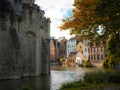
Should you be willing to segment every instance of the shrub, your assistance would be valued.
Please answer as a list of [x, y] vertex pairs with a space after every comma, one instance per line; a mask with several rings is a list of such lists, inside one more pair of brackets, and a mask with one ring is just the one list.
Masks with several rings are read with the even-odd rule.
[[106, 44], [107, 56], [103, 62], [103, 67], [106, 68], [115, 68], [115, 67], [119, 62], [120, 64], [120, 46], [119, 48], [120, 44], [118, 41], [119, 41], [118, 35], [119, 37], [118, 33], [116, 36], [108, 39]]
[[108, 68], [109, 67], [108, 64], [108, 59], [106, 57], [105, 60], [104, 59], [102, 64], [104, 68]]
[[106, 57], [104, 61], [103, 59], [103, 67], [106, 68], [115, 68], [115, 67], [119, 62], [120, 64], [120, 58], [114, 55], [110, 55]]
[[120, 83], [120, 71], [113, 71], [109, 70], [111, 71], [101, 72], [96, 72], [86, 73], [84, 77], [84, 82], [96, 84], [107, 83]]
[[90, 61], [86, 61], [83, 63], [83, 67], [93, 67], [93, 66]]
[[[120, 71], [109, 70], [108, 72], [108, 70], [106, 71], [92, 72], [90, 72], [86, 73], [84, 77], [83, 76], [84, 80], [82, 81], [83, 80], [78, 81], [65, 84], [59, 89], [62, 90], [66, 90], [67, 88], [67, 90], [70, 88], [75, 88], [74, 90], [76, 90], [76, 88], [82, 88], [85, 90], [87, 90], [85, 88], [89, 87], [88, 88], [94, 87], [93, 88], [95, 87], [96, 88], [98, 87], [98, 88], [104, 87], [104, 85], [107, 85], [118, 84], [119, 86], [120, 82]], [[97, 89], [99, 90], [101, 90], [101, 89]], [[91, 88], [90, 90], [92, 90]], [[71, 90], [73, 89], [70, 89]], [[96, 90], [98, 90], [96, 89], [95, 89]]]

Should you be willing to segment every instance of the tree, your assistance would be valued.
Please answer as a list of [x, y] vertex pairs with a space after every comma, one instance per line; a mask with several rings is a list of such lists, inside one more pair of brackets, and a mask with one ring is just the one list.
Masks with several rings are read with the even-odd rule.
[[87, 30], [85, 29], [90, 30], [87, 32], [89, 32], [88, 36], [91, 37], [89, 36], [94, 36], [98, 33], [96, 31], [98, 30], [96, 29], [97, 30], [93, 32], [93, 27], [96, 28], [98, 27], [96, 26], [99, 26], [95, 24], [96, 16], [95, 10], [96, 6], [96, 5], [98, 2], [98, 0], [75, 0], [73, 5], [75, 8], [73, 10], [73, 14], [72, 16], [62, 20], [62, 22], [63, 22], [59, 28], [64, 30], [69, 29], [71, 34], [74, 34], [84, 36], [84, 30]]
[[119, 38], [116, 37], [118, 37], [116, 34], [116, 36], [108, 39], [107, 42], [106, 48], [107, 50], [107, 56], [103, 62], [103, 67], [106, 68], [113, 68], [118, 64], [120, 63], [120, 42]]
[[103, 36], [108, 37], [108, 36], [115, 37], [117, 34], [118, 37], [116, 37], [120, 39], [120, 35], [119, 37], [120, 32], [120, 6], [119, 8], [120, 4], [120, 0], [100, 0], [99, 3], [98, 3], [95, 11], [96, 11], [98, 18], [99, 18], [101, 19], [97, 22], [99, 23], [105, 27], [102, 32], [103, 32]]
[[[106, 61], [110, 60], [111, 59], [110, 66], [113, 66], [113, 63], [112, 65], [113, 60], [117, 61], [114, 59], [120, 60], [120, 0], [74, 0], [74, 2], [73, 7], [74, 5], [73, 11], [73, 15], [69, 17], [62, 20], [62, 24], [58, 27], [62, 30], [70, 30], [70, 33], [78, 35], [82, 37], [88, 37], [88, 39], [93, 39], [104, 38], [102, 39], [110, 38], [110, 41], [106, 43], [108, 44], [107, 51], [107, 57]], [[87, 33], [87, 34], [85, 33], [86, 31]], [[110, 58], [112, 57], [112, 59]]]
[[104, 37], [115, 36], [115, 35], [120, 33], [120, 6], [120, 0], [75, 0], [73, 5], [74, 7], [73, 11], [73, 15], [69, 17], [62, 20], [62, 24], [58, 27], [62, 30], [70, 30], [70, 33], [73, 34], [79, 35], [84, 37], [85, 36], [83, 32], [87, 30], [88, 34], [87, 33], [87, 37], [91, 38], [95, 38], [100, 37], [100, 38], [104, 36]]

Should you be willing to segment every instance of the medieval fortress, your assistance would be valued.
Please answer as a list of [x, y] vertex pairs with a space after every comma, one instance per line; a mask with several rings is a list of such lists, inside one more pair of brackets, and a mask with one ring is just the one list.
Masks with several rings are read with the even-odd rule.
[[50, 19], [45, 17], [44, 16], [44, 11], [40, 9], [40, 7], [39, 6], [35, 4], [34, 0], [0, 0], [0, 79], [18, 79], [22, 77], [29, 76], [38, 76], [41, 74], [49, 74], [50, 72], [49, 60], [50, 54], [49, 55], [50, 49], [49, 51], [50, 33]]

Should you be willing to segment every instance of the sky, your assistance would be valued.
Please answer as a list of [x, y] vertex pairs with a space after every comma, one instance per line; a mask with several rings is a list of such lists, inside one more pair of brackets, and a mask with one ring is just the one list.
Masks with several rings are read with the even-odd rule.
[[73, 6], [72, 5], [74, 1], [75, 0], [35, 0], [35, 3], [39, 5], [41, 9], [45, 11], [45, 17], [47, 17], [51, 19], [51, 29], [50, 27], [51, 31], [50, 36], [54, 36], [56, 38], [60, 38], [58, 37], [65, 36], [68, 40], [71, 36], [70, 34], [69, 36], [69, 32], [68, 30], [64, 31], [59, 31], [61, 30], [57, 27], [62, 23], [61, 21], [62, 19], [71, 15], [72, 15], [72, 10]]

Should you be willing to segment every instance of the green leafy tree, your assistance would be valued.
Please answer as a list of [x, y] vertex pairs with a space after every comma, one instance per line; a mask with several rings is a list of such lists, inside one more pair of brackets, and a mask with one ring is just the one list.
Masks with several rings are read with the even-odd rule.
[[120, 42], [119, 38], [116, 37], [118, 37], [116, 34], [116, 36], [108, 39], [107, 42], [106, 48], [107, 50], [107, 56], [103, 62], [103, 67], [108, 68], [114, 68], [116, 64], [117, 65], [119, 62], [120, 64]]

